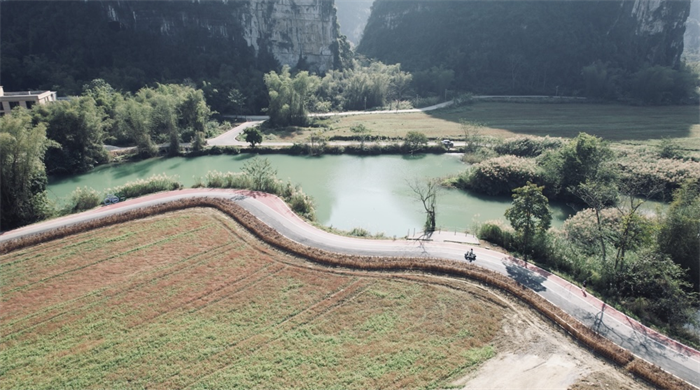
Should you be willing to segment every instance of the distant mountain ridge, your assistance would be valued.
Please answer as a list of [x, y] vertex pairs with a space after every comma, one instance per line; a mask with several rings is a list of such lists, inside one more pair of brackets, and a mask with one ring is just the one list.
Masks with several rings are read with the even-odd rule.
[[405, 69], [412, 71], [441, 67], [455, 70], [456, 88], [485, 93], [580, 94], [591, 88], [591, 79], [616, 77], [621, 80], [626, 77], [627, 89], [632, 88], [632, 75], [646, 67], [662, 66], [678, 71], [683, 50], [683, 37], [691, 0], [508, 1], [376, 0], [357, 51], [388, 63], [401, 63]]

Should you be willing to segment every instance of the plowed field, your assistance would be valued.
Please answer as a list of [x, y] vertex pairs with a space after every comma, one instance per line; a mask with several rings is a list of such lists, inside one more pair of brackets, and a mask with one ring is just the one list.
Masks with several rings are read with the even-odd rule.
[[416, 275], [384, 274], [325, 268], [285, 254], [266, 246], [222, 214], [206, 209], [193, 209], [91, 231], [1, 256], [0, 381], [2, 388], [262, 388], [404, 388], [443, 387], [464, 376], [495, 353], [492, 342], [501, 329], [507, 306], [491, 293], [468, 282]]

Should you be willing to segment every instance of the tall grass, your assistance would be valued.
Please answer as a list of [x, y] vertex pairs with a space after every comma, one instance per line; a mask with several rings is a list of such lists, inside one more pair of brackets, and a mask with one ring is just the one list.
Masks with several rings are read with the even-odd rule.
[[[294, 212], [311, 221], [315, 221], [315, 208], [313, 198], [303, 192], [302, 187], [293, 185], [290, 181], [284, 181], [272, 176], [268, 177], [261, 183], [257, 183], [249, 176], [242, 172], [231, 172], [209, 171], [203, 178], [199, 179], [195, 187], [222, 188], [240, 189], [259, 190], [276, 195], [283, 199], [290, 207]], [[262, 188], [258, 187], [262, 184]]]
[[103, 200], [103, 196], [97, 191], [88, 187], [78, 187], [72, 193], [68, 205], [64, 206], [59, 212], [59, 214], [66, 215], [66, 214], [75, 213], [88, 210], [99, 206]]
[[107, 189], [106, 194], [113, 194], [121, 198], [132, 198], [158, 192], [182, 189], [183, 186], [176, 175], [172, 176], [165, 174], [161, 174], [157, 175], [154, 175], [146, 179], [140, 179], [130, 182], [118, 187]]

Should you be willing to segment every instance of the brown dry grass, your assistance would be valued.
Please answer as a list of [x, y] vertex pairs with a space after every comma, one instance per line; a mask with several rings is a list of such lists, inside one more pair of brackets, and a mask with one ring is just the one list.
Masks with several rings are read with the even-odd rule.
[[625, 368], [630, 372], [658, 387], [669, 389], [692, 389], [689, 384], [647, 362], [637, 359], [629, 352], [597, 334], [577, 321], [572, 317], [528, 289], [505, 276], [465, 263], [458, 263], [437, 259], [388, 258], [342, 255], [304, 246], [289, 240], [248, 213], [238, 205], [219, 199], [198, 198], [179, 201], [144, 210], [139, 210], [111, 217], [107, 219], [61, 229], [41, 235], [17, 240], [6, 244], [0, 249], [0, 253], [6, 253], [53, 239], [105, 225], [110, 225], [150, 215], [191, 207], [213, 207], [227, 214], [266, 243], [294, 255], [314, 261], [322, 265], [372, 271], [416, 271], [474, 279], [513, 295], [553, 322], [593, 351]]

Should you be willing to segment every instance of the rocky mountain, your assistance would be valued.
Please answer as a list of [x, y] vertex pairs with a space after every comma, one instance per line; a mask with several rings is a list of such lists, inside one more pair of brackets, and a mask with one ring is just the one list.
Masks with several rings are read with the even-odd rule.
[[376, 0], [358, 51], [388, 63], [400, 62], [405, 69], [415, 71], [438, 67], [454, 70], [457, 88], [490, 93], [584, 94], [602, 82], [620, 82], [620, 86], [613, 91], [597, 91], [603, 94], [625, 95], [633, 88], [635, 74], [645, 68], [657, 66], [678, 70], [683, 49], [683, 36], [691, 0], [602, 0], [528, 1]]
[[0, 31], [2, 62], [0, 80], [7, 90], [52, 88], [63, 94], [75, 93], [84, 82], [100, 76], [119, 88], [133, 89], [152, 82], [182, 82], [185, 78], [196, 82], [237, 79], [236, 84], [225, 87], [244, 90], [251, 81], [251, 74], [288, 65], [322, 72], [339, 66], [345, 44], [341, 39], [333, 0], [194, 0], [126, 1], [100, 0], [78, 1], [34, 1], [2, 0], [0, 4]]
[[359, 44], [366, 24], [371, 12], [371, 7], [374, 0], [335, 0], [337, 10], [337, 14], [341, 31], [353, 45]]
[[684, 37], [684, 56], [695, 63], [700, 62], [700, 0], [691, 0], [691, 4], [690, 13], [686, 25], [686, 31]]

